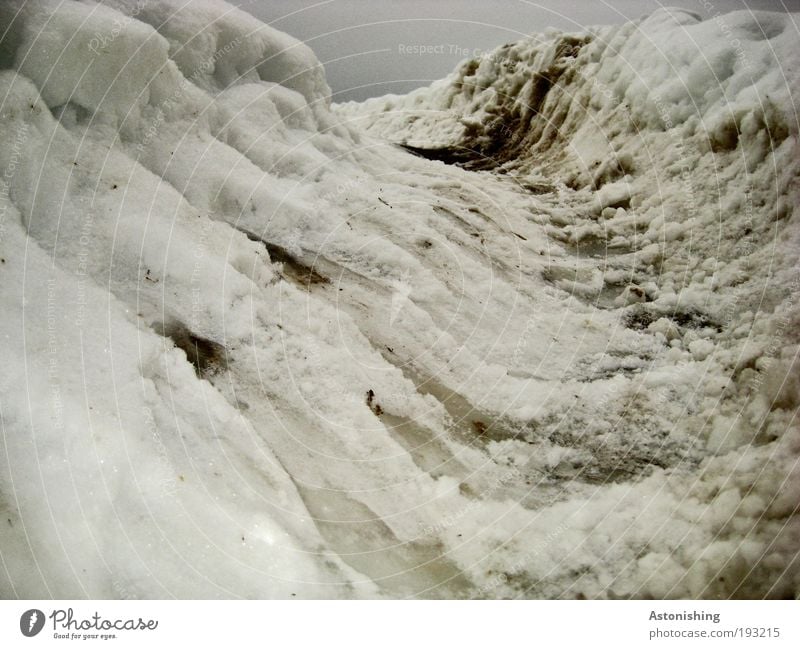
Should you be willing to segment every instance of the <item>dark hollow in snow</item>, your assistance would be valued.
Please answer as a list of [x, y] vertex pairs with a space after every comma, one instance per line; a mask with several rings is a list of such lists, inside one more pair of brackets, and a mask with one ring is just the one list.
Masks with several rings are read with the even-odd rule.
[[626, 327], [636, 330], [645, 330], [650, 324], [663, 317], [670, 319], [678, 326], [685, 329], [695, 329], [712, 328], [718, 333], [722, 331], [723, 326], [709, 315], [694, 308], [676, 308], [672, 310], [658, 310], [638, 304], [628, 309], [623, 316], [623, 322]]
[[226, 349], [223, 345], [194, 333], [181, 322], [173, 322], [168, 324], [161, 323], [155, 327], [156, 331], [165, 337], [171, 339], [176, 346], [184, 351], [189, 362], [194, 366], [198, 378], [206, 378], [227, 367]]
[[399, 146], [410, 153], [426, 159], [442, 162], [446, 164], [463, 166], [485, 159], [480, 153], [465, 146], [457, 145], [434, 148], [418, 147], [406, 144], [400, 144]]
[[282, 264], [282, 276], [298, 285], [308, 288], [312, 285], [326, 284], [331, 283], [329, 279], [319, 273], [313, 268], [305, 264], [280, 245], [270, 242], [259, 236], [241, 228], [237, 228], [252, 241], [260, 243], [265, 247], [272, 262]]

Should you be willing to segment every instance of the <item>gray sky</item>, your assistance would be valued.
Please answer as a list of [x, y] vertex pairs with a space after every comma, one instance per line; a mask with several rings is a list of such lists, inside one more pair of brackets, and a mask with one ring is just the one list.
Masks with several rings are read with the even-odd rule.
[[[682, 6], [706, 17], [739, 9], [786, 11], [800, 11], [800, 0], [596, 0], [544, 0], [537, 2], [517, 0], [311, 0], [232, 0], [238, 6], [275, 27], [307, 42], [325, 65], [336, 102], [391, 93], [403, 93], [442, 77], [476, 50], [483, 51], [543, 30], [549, 26], [576, 31], [585, 25], [616, 24], [651, 12], [660, 6]], [[411, 55], [406, 48], [414, 45], [434, 46], [436, 51], [423, 55]], [[714, 5], [710, 13], [705, 5]]]

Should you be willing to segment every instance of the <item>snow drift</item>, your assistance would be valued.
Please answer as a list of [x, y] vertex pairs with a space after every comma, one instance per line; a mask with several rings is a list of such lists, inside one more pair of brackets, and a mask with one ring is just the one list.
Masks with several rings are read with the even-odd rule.
[[636, 23], [579, 34], [545, 33], [465, 63], [449, 78], [405, 96], [331, 107], [322, 67], [306, 46], [220, 1], [15, 1], [0, 7], [0, 235], [3, 467], [0, 471], [0, 593], [7, 597], [787, 597], [799, 593], [798, 366], [798, 62], [796, 16], [740, 13], [709, 19], [666, 9]]

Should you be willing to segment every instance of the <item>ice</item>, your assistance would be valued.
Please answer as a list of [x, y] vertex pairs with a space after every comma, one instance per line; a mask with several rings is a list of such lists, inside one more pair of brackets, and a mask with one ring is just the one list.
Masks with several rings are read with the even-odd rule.
[[15, 55], [14, 67], [35, 83], [48, 107], [62, 106], [71, 103], [93, 113], [99, 111], [107, 115], [114, 115], [121, 121], [131, 113], [136, 113], [150, 99], [150, 86], [161, 83], [161, 75], [167, 60], [167, 43], [152, 29], [137, 20], [128, 21], [121, 15], [102, 5], [93, 6], [69, 0], [60, 7], [58, 20], [51, 20], [47, 9], [24, 8], [14, 19], [20, 26], [20, 44]]
[[795, 16], [755, 12], [711, 18], [665, 9], [633, 23], [570, 35], [550, 30], [462, 64], [447, 78], [408, 94], [331, 107], [322, 67], [308, 47], [220, 1], [5, 2], [0, 17], [10, 27], [0, 46], [0, 235], [3, 468], [0, 472], [0, 595], [22, 597], [786, 597], [798, 594], [798, 453], [798, 257], [797, 58]]

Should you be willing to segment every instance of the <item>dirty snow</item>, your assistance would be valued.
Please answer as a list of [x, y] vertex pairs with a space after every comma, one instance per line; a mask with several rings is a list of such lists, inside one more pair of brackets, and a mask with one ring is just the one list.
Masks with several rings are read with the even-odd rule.
[[224, 3], [208, 0], [15, 2], [0, 6], [0, 170], [0, 292], [2, 467], [0, 471], [0, 595], [25, 598], [382, 597], [786, 597], [800, 594], [798, 300], [798, 15], [736, 13], [710, 20], [664, 9], [636, 23], [577, 34], [546, 32], [461, 65], [449, 78], [407, 95], [331, 107], [322, 68], [308, 47]]

